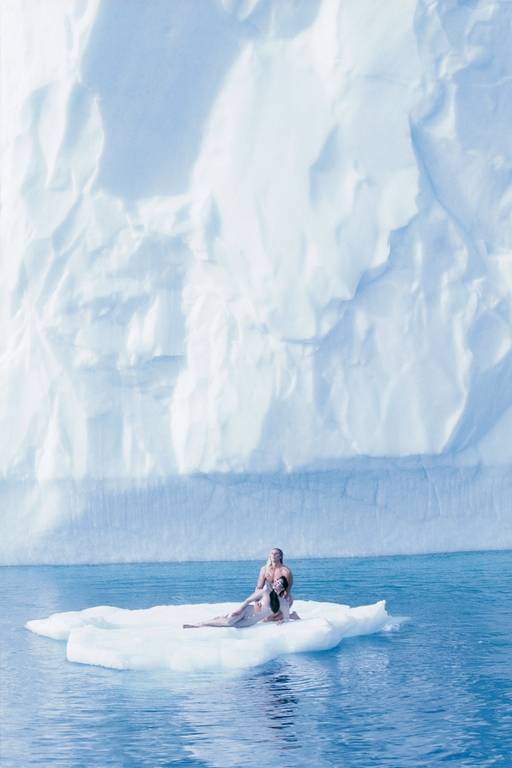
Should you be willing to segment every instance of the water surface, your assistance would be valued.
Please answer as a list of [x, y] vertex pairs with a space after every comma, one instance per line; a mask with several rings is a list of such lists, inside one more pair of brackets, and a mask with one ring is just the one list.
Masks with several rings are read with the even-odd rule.
[[251, 670], [229, 674], [190, 675], [166, 673], [123, 672], [73, 664], [65, 661], [65, 644], [31, 634], [22, 627], [28, 619], [103, 604], [142, 609], [156, 604], [239, 600], [254, 588], [259, 563], [152, 564], [54, 567], [14, 567], [1, 569], [2, 675], [1, 768], [13, 766], [229, 766], [259, 766], [275, 763], [281, 766], [391, 768], [452, 765], [478, 768], [512, 765], [512, 552], [424, 556], [291, 561], [295, 575], [296, 597], [366, 605], [386, 598], [389, 612], [411, 618], [398, 632], [346, 640], [334, 651], [285, 657]]

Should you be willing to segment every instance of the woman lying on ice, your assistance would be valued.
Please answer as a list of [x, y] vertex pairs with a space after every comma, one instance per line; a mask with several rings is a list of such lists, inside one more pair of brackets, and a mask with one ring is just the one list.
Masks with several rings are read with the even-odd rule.
[[183, 629], [206, 627], [235, 627], [239, 628], [251, 626], [259, 622], [282, 621], [295, 620], [301, 618], [294, 612], [290, 613], [290, 602], [287, 594], [288, 584], [286, 577], [282, 576], [273, 582], [273, 588], [269, 591], [265, 589], [258, 589], [243, 602], [238, 609], [227, 615], [213, 618], [207, 621], [196, 624], [184, 624]]

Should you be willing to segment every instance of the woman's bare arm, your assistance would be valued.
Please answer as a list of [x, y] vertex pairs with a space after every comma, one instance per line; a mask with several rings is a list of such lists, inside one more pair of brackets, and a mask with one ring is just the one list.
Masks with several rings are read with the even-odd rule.
[[265, 591], [262, 589], [256, 589], [242, 604], [241, 606], [242, 608], [253, 602], [255, 602], [259, 600], [265, 595]]
[[285, 575], [287, 579], [288, 583], [288, 587], [287, 592], [290, 593], [293, 585], [293, 575], [291, 571], [287, 566], [283, 566], [283, 570], [285, 570]]
[[246, 606], [253, 602], [257, 602], [259, 600], [265, 595], [265, 590], [258, 589], [253, 593], [234, 611], [233, 611], [231, 615], [236, 615], [240, 613]]
[[275, 614], [271, 614], [264, 619], [263, 618], [262, 623], [278, 622], [282, 622], [284, 619], [283, 615], [281, 611], [279, 611], [279, 612]]

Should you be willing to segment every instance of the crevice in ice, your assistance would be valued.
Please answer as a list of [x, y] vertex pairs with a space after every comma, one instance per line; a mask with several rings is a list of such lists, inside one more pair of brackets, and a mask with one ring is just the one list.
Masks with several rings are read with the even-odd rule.
[[116, 4], [100, 4], [81, 67], [83, 81], [99, 96], [105, 135], [105, 142], [97, 184], [128, 201], [153, 195], [173, 195], [186, 190], [190, 173], [197, 154], [210, 110], [224, 78], [241, 47], [236, 22], [227, 23], [229, 18], [220, 6], [200, 0], [192, 5], [188, 0], [176, 0], [171, 4], [161, 0], [142, 6], [135, 0], [125, 0], [121, 15]]
[[510, 407], [510, 395], [512, 380], [512, 352], [509, 352], [499, 363], [484, 371], [473, 371], [472, 380], [464, 410], [446, 448], [448, 452], [460, 452], [472, 445], [476, 445], [486, 434], [492, 430], [498, 421]]

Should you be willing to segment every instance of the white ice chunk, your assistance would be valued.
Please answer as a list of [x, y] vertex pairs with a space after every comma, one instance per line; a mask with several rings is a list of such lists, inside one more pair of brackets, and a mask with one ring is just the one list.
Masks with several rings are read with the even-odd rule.
[[338, 645], [343, 638], [389, 630], [396, 624], [386, 610], [384, 601], [354, 608], [334, 603], [297, 600], [294, 605], [302, 620], [278, 624], [264, 623], [243, 629], [206, 627], [184, 630], [181, 624], [198, 622], [233, 611], [238, 605], [233, 603], [158, 606], [144, 610], [130, 610], [101, 606], [80, 611], [54, 614], [50, 618], [28, 621], [25, 627], [34, 633], [56, 639], [67, 640], [67, 657], [69, 661], [118, 669], [146, 670], [163, 669], [194, 672], [248, 668], [259, 665], [284, 654], [328, 650]]

